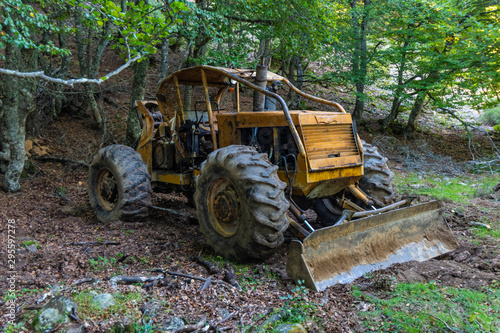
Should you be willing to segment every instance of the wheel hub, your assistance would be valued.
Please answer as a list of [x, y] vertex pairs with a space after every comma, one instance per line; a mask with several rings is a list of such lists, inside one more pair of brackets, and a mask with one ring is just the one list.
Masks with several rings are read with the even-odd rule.
[[103, 208], [109, 211], [113, 210], [118, 200], [118, 186], [115, 178], [112, 172], [108, 169], [104, 169], [100, 171], [97, 184], [98, 188], [98, 197], [101, 204]]
[[229, 237], [235, 234], [239, 227], [239, 222], [240, 202], [238, 194], [232, 183], [227, 179], [223, 178], [217, 180], [211, 185], [208, 198], [208, 205], [210, 213], [210, 221], [215, 230], [224, 237]]

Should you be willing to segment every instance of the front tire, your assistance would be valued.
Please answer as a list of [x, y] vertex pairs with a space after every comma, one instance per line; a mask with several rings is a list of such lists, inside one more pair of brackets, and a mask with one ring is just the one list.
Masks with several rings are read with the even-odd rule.
[[206, 161], [202, 164], [196, 185], [196, 191], [194, 196], [200, 228], [206, 239], [207, 244], [218, 254], [229, 259], [239, 261], [249, 261], [262, 260], [271, 256], [284, 241], [283, 233], [288, 228], [288, 221], [285, 214], [290, 206], [284, 195], [285, 183], [278, 178], [277, 171], [278, 167], [270, 163], [266, 154], [260, 154], [253, 148], [246, 146], [227, 146], [209, 154]]
[[104, 222], [110, 222], [118, 220], [131, 221], [142, 220], [148, 216], [148, 207], [151, 206], [151, 177], [148, 173], [146, 164], [142, 159], [140, 154], [130, 147], [122, 145], [112, 145], [99, 150], [95, 157], [89, 169], [88, 190], [90, 202], [99, 221]]

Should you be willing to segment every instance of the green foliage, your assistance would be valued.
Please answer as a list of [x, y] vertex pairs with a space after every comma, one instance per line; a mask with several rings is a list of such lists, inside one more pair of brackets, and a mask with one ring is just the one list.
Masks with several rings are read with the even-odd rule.
[[[54, 55], [70, 55], [69, 50], [57, 47], [52, 41], [41, 43], [32, 37], [46, 33], [66, 33], [69, 29], [57, 25], [56, 21], [51, 20], [44, 10], [51, 5], [62, 6], [65, 1], [53, 0], [30, 2], [19, 0], [3, 0], [0, 9], [0, 49], [4, 49], [7, 44], [15, 45], [21, 49], [32, 49], [48, 53]], [[0, 59], [5, 59], [3, 52], [0, 55]], [[31, 4], [39, 5], [34, 7]], [[57, 15], [56, 18], [61, 18]]]
[[383, 299], [365, 294], [356, 287], [352, 288], [354, 297], [361, 301], [373, 304], [373, 310], [359, 313], [363, 326], [370, 331], [378, 331], [417, 332], [443, 330], [451, 330], [463, 332], [493, 331], [500, 326], [500, 289], [498, 285], [493, 285], [481, 291], [450, 287], [439, 287], [432, 283], [400, 283], [395, 290], [391, 292]]
[[101, 256], [97, 257], [99, 258], [93, 258], [89, 259], [89, 264], [91, 265], [91, 269], [94, 271], [98, 271], [105, 270], [110, 268], [116, 263], [117, 259], [113, 257], [109, 258]]
[[[60, 36], [77, 36], [78, 52], [84, 52], [86, 47], [95, 47], [100, 54], [109, 43], [112, 48], [118, 48], [123, 58], [130, 59], [156, 53], [156, 47], [163, 39], [169, 35], [174, 27], [182, 22], [178, 14], [189, 9], [183, 1], [155, 2], [126, 2], [127, 10], [123, 10], [117, 3], [109, 0], [92, 0], [88, 1], [76, 0], [65, 1], [61, 0], [39, 0], [30, 2], [19, 0], [5, 0], [0, 8], [1, 14], [0, 25], [0, 48], [4, 49], [7, 44], [14, 45], [21, 49], [35, 49], [46, 55], [67, 57], [70, 53], [65, 43], [60, 45]], [[94, 71], [99, 67], [98, 63], [81, 64], [80, 66], [91, 66]], [[4, 59], [4, 54], [0, 52], [0, 59]], [[109, 76], [105, 76], [100, 78], [104, 80]]]
[[495, 125], [498, 126], [498, 131], [500, 131], [500, 105], [495, 107], [494, 107], [487, 110], [482, 113], [480, 117], [481, 121], [486, 124], [493, 126]]
[[283, 315], [282, 320], [285, 323], [298, 323], [303, 322], [307, 319], [314, 316], [318, 306], [318, 304], [311, 302], [308, 297], [310, 291], [307, 287], [303, 285], [303, 281], [299, 280], [296, 285], [289, 294], [283, 297], [280, 297], [281, 299], [286, 301], [284, 305], [279, 312]]
[[5, 333], [12, 333], [27, 332], [27, 328], [25, 327], [23, 322], [18, 322], [20, 323], [8, 323], [4, 328], [2, 332]]
[[37, 249], [39, 249], [42, 247], [37, 243], [39, 242], [32, 240], [34, 241], [26, 241], [22, 242], [22, 245], [25, 247], [27, 247], [31, 245], [35, 245]]

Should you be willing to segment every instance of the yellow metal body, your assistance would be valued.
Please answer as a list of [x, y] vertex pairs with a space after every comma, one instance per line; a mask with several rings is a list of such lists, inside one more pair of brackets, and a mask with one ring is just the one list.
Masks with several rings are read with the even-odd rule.
[[[278, 128], [289, 128], [298, 150], [294, 179], [292, 186], [294, 194], [314, 198], [332, 196], [358, 181], [363, 176], [363, 151], [350, 115], [338, 104], [302, 92], [296, 88], [286, 79], [273, 73], [268, 73], [268, 82], [281, 81], [303, 97], [335, 108], [335, 111], [307, 111], [301, 110], [289, 111], [279, 95], [261, 89], [261, 92], [274, 98], [282, 104], [283, 111], [240, 112], [240, 84], [258, 90], [248, 80], [252, 78], [254, 71], [199, 66], [175, 73], [162, 82], [158, 90], [158, 101], [136, 101], [143, 125], [143, 131], [137, 149], [148, 166], [153, 182], [162, 182], [176, 185], [189, 186], [194, 178], [187, 177], [185, 173], [167, 172], [153, 168], [152, 155], [153, 149], [152, 142], [161, 128], [167, 126], [172, 130], [171, 142], [175, 144], [177, 159], [188, 157], [182, 142], [181, 134], [176, 131], [187, 117], [184, 109], [181, 85], [203, 86], [209, 128], [214, 149], [241, 144], [241, 133], [243, 129], [268, 127], [273, 129], [275, 146], [273, 150], [274, 158], [278, 159]], [[219, 103], [229, 85], [235, 85], [237, 105], [236, 109], [215, 113], [212, 109], [212, 101]], [[151, 105], [159, 109], [165, 123], [156, 128], [151, 113]], [[282, 181], [289, 183], [286, 171], [281, 169], [278, 173]], [[211, 99], [209, 93], [209, 87], [219, 87], [218, 93]]]

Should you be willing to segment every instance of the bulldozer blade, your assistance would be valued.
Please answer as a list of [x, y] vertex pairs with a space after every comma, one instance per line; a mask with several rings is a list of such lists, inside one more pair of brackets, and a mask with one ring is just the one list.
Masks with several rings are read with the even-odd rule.
[[287, 274], [297, 282], [301, 280], [307, 287], [320, 291], [338, 283], [349, 283], [368, 272], [385, 268], [395, 263], [401, 263], [411, 261], [424, 261], [456, 249], [458, 245], [442, 215], [442, 204], [436, 200], [428, 203], [421, 204], [395, 210], [339, 225], [316, 230], [302, 241], [295, 240], [291, 242], [287, 266]]

